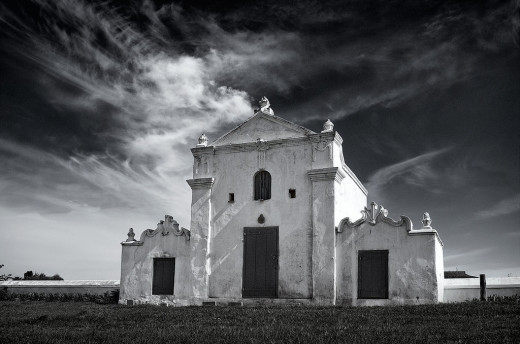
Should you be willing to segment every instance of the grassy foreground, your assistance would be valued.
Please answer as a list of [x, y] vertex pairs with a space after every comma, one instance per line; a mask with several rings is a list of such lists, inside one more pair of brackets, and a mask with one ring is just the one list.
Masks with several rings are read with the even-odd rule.
[[152, 306], [127, 306], [72, 302], [6, 301], [0, 303], [0, 343], [313, 343], [401, 343], [406, 342], [441, 343], [518, 343], [520, 339], [520, 304], [516, 302], [504, 303], [482, 302], [415, 306], [371, 307], [356, 308], [346, 307], [273, 306], [267, 307], [198, 307], [172, 308]]

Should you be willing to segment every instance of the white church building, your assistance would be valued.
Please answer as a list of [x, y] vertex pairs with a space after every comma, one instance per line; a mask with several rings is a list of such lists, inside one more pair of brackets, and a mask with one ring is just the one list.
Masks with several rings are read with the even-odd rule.
[[367, 190], [344, 162], [341, 135], [333, 130], [333, 124], [327, 120], [321, 132], [317, 133], [276, 116], [264, 96], [257, 112], [248, 120], [210, 144], [204, 134], [192, 151], [194, 157], [193, 178], [186, 181], [192, 189], [191, 223], [182, 227], [168, 214], [155, 230], [146, 229], [136, 241], [132, 228], [122, 246], [120, 304], [148, 303], [174, 305], [200, 305], [206, 302], [222, 304], [233, 303], [296, 303], [326, 305], [373, 305], [441, 302], [443, 298], [443, 245], [436, 230], [431, 228], [429, 214], [424, 214], [421, 229], [413, 229], [411, 220], [405, 215], [394, 221], [384, 208], [373, 203], [367, 206]]

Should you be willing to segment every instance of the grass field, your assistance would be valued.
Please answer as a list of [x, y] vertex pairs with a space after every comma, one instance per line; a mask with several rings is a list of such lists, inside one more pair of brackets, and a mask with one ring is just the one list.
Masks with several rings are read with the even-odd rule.
[[77, 302], [5, 301], [0, 303], [0, 343], [313, 343], [397, 343], [409, 342], [432, 343], [520, 343], [520, 304], [516, 302], [503, 303], [483, 302], [413, 306], [371, 307], [311, 307], [307, 306], [233, 307], [196, 307], [172, 308], [153, 306], [137, 306], [101, 305], [93, 303]]

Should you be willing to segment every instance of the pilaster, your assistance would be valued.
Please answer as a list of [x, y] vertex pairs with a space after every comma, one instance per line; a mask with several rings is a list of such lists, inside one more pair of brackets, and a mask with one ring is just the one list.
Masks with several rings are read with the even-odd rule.
[[191, 220], [191, 257], [190, 261], [192, 274], [192, 286], [194, 301], [199, 303], [208, 297], [208, 276], [210, 273], [210, 265], [209, 258], [211, 231], [211, 194], [214, 178], [199, 178], [186, 180], [192, 189]]
[[335, 239], [334, 206], [335, 191], [334, 182], [340, 182], [346, 176], [336, 167], [331, 167], [311, 170], [307, 172], [312, 182], [312, 214], [313, 236], [312, 261], [312, 269], [313, 301], [319, 304], [335, 304]]

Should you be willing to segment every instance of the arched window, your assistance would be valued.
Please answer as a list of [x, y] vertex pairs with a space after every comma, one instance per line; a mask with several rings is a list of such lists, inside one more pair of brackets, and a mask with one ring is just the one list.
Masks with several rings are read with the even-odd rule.
[[254, 200], [266, 200], [271, 198], [271, 176], [269, 172], [265, 171], [260, 171], [255, 174], [254, 179]]

